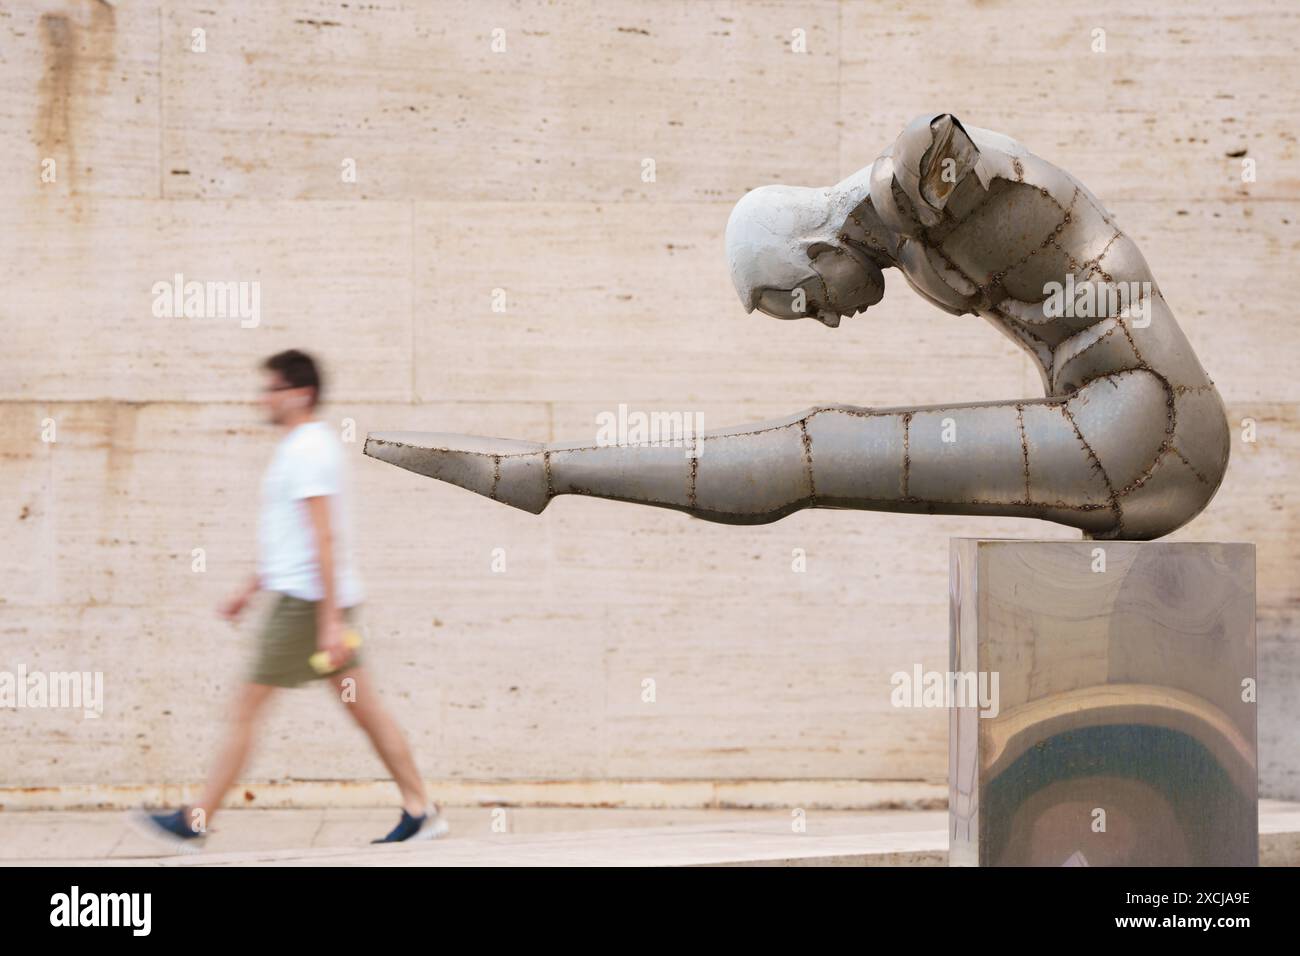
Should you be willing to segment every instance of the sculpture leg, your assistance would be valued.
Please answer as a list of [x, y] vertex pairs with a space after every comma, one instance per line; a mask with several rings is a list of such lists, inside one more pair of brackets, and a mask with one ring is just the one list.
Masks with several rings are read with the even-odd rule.
[[1149, 371], [1135, 370], [1097, 379], [1067, 398], [882, 410], [843, 406], [815, 407], [787, 418], [704, 434], [696, 458], [680, 447], [540, 443], [431, 433], [373, 433], [366, 438], [365, 454], [538, 514], [558, 494], [580, 494], [679, 510], [707, 520], [735, 524], [770, 523], [806, 506], [905, 512], [1021, 516], [1049, 519], [1101, 537], [1124, 536], [1121, 506], [1127, 495], [1142, 488], [1173, 442], [1173, 406], [1168, 386]]

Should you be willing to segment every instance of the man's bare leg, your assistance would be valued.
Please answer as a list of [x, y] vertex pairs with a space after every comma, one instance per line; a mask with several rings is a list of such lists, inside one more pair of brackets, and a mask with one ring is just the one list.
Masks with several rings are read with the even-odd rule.
[[332, 677], [333, 685], [349, 714], [365, 732], [400, 791], [403, 809], [413, 816], [423, 815], [430, 806], [427, 793], [404, 734], [384, 705], [365, 668], [360, 666], [340, 672]]
[[199, 800], [188, 807], [189, 824], [193, 827], [207, 827], [220, 807], [224, 796], [235, 783], [246, 763], [251, 749], [253, 733], [259, 718], [276, 688], [272, 686], [245, 682], [235, 697], [228, 728], [216, 761], [210, 771]]

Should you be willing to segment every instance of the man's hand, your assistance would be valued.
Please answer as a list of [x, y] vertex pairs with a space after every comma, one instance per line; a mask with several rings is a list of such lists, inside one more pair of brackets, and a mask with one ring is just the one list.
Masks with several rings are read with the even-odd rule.
[[330, 670], [338, 670], [352, 655], [352, 651], [344, 642], [344, 625], [341, 613], [335, 611], [331, 613], [323, 613], [318, 620], [317, 633], [317, 651], [328, 653]]
[[247, 584], [231, 597], [218, 606], [218, 612], [220, 616], [229, 621], [235, 621], [245, 608], [253, 596], [259, 588], [259, 583], [255, 577], [251, 582]]

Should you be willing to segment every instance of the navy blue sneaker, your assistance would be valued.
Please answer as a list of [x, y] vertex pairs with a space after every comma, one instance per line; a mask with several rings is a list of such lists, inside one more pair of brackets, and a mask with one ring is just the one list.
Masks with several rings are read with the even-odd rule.
[[201, 849], [206, 834], [192, 829], [185, 817], [185, 812], [183, 808], [172, 812], [151, 814], [143, 810], [134, 811], [127, 820], [129, 824], [135, 832], [155, 843], [179, 853], [195, 853]]
[[401, 818], [396, 827], [382, 838], [370, 841], [374, 844], [398, 842], [433, 840], [448, 835], [450, 827], [445, 818], [439, 813], [431, 809], [418, 816], [413, 816], [403, 808]]

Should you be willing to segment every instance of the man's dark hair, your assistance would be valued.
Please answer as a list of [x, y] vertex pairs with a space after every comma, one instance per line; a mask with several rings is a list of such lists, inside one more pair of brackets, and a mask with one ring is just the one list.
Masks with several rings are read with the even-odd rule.
[[315, 361], [310, 355], [298, 350], [291, 349], [276, 354], [265, 360], [263, 366], [266, 370], [277, 372], [289, 386], [296, 388], [310, 387], [314, 390], [312, 401], [313, 406], [319, 403], [322, 391], [322, 379]]

